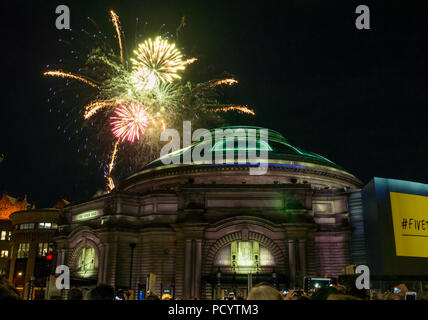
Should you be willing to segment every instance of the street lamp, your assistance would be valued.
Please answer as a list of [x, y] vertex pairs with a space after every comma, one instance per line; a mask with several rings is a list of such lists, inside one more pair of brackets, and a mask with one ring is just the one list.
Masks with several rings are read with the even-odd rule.
[[32, 276], [30, 278], [29, 289], [29, 293], [28, 300], [32, 300], [33, 293], [33, 289], [35, 278], [36, 277]]
[[131, 249], [130, 266], [129, 283], [128, 293], [130, 289], [131, 291], [132, 285], [132, 278], [133, 266], [134, 250], [136, 246], [136, 243], [131, 243], [129, 244]]
[[220, 284], [220, 280], [222, 275], [220, 268], [218, 268], [217, 275], [217, 283]]
[[276, 289], [277, 287], [277, 273], [276, 273], [274, 268], [272, 274], [273, 284]]
[[220, 292], [221, 288], [221, 287], [220, 283], [222, 274], [220, 268], [219, 266], [216, 276], [217, 276], [217, 292], [216, 296], [217, 296], [216, 298], [218, 299], [220, 297], [221, 291]]

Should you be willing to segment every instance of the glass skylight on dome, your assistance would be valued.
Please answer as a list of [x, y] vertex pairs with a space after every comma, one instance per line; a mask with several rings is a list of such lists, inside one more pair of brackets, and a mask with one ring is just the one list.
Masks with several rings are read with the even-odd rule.
[[[250, 151], [248, 150], [255, 151], [273, 151], [269, 144], [264, 141], [260, 140], [256, 140], [255, 147], [248, 147], [246, 137], [236, 137], [233, 139], [227, 138], [222, 141], [216, 142], [210, 151], [231, 151], [229, 150], [238, 151], [243, 151], [241, 150]], [[230, 147], [232, 144], [232, 148]]]

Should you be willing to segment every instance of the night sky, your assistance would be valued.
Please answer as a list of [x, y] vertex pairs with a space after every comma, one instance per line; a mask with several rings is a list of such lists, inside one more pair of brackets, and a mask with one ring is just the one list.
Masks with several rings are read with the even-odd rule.
[[[87, 15], [91, 17], [105, 33], [115, 35], [108, 16], [109, 9], [114, 9], [120, 17], [125, 32], [134, 35], [136, 17], [148, 22], [148, 37], [165, 24], [165, 29], [174, 33], [184, 14], [187, 22], [183, 35], [186, 52], [199, 58], [197, 67], [210, 77], [221, 76], [226, 71], [234, 75], [240, 83], [229, 96], [232, 101], [253, 106], [258, 116], [244, 123], [267, 127], [281, 132], [291, 144], [322, 155], [342, 166], [367, 184], [374, 176], [409, 180], [428, 183], [428, 113], [427, 74], [428, 4], [424, 1], [377, 1], [328, 1], [316, 0], [274, 1], [85, 1], [17, 1], [13, 4], [2, 2], [1, 54], [3, 86], [1, 103], [0, 154], [6, 154], [0, 166], [0, 191], [16, 197], [26, 196], [39, 207], [51, 207], [61, 195], [70, 201], [87, 200], [105, 185], [103, 174], [96, 161], [87, 161], [56, 127], [65, 120], [62, 114], [49, 112], [48, 90], [57, 79], [47, 79], [41, 76], [47, 65], [60, 59], [58, 39], [65, 32], [55, 29], [55, 7], [65, 3], [71, 10], [71, 28], [85, 27]], [[355, 7], [360, 4], [367, 4], [371, 11], [371, 30], [357, 30], [355, 26]]]

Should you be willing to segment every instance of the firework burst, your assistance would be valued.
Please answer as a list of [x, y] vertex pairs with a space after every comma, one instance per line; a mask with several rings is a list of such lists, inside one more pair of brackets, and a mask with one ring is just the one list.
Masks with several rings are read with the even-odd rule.
[[146, 112], [146, 108], [138, 104], [131, 103], [130, 105], [123, 105], [116, 107], [115, 112], [115, 116], [110, 117], [111, 121], [112, 131], [113, 135], [122, 141], [127, 140], [132, 143], [140, 138], [144, 133], [148, 125], [149, 120], [148, 116]]
[[[82, 28], [82, 32], [90, 37], [93, 47], [88, 53], [79, 55], [85, 59], [77, 67], [77, 72], [63, 72], [63, 65], [45, 72], [44, 76], [65, 78], [67, 87], [71, 81], [78, 81], [91, 87], [89, 92], [81, 90], [74, 97], [81, 98], [83, 107], [78, 107], [80, 100], [73, 100], [73, 108], [78, 110], [78, 118], [84, 121], [83, 125], [75, 130], [76, 134], [87, 127], [95, 129], [98, 141], [94, 143], [95, 147], [105, 146], [103, 155], [97, 158], [103, 167], [108, 191], [113, 190], [115, 186], [112, 176], [113, 169], [117, 166], [121, 169], [127, 168], [127, 172], [117, 173], [118, 176], [128, 174], [158, 157], [160, 149], [160, 133], [167, 128], [181, 128], [183, 120], [190, 120], [197, 126], [206, 127], [223, 123], [222, 113], [232, 111], [245, 114], [254, 115], [254, 111], [246, 106], [220, 103], [221, 95], [218, 88], [235, 85], [239, 82], [235, 78], [217, 79], [197, 84], [182, 79], [182, 74], [189, 65], [195, 62], [197, 58], [186, 58], [167, 37], [160, 35], [153, 40], [149, 39], [132, 46], [136, 48], [131, 58], [126, 56], [127, 52], [124, 48], [124, 37], [118, 15], [113, 11], [109, 12], [116, 36], [119, 50], [110, 47], [104, 39], [109, 39], [99, 30], [92, 35]], [[77, 58], [77, 52], [72, 48], [71, 53]], [[59, 96], [53, 91], [53, 99]], [[78, 60], [72, 60], [75, 67]], [[94, 149], [90, 153], [97, 153]], [[60, 104], [65, 102], [61, 99]], [[92, 24], [97, 25], [91, 20]]]
[[192, 59], [184, 61], [181, 52], [176, 48], [174, 43], [170, 43], [159, 36], [153, 41], [150, 39], [139, 45], [137, 50], [134, 51], [137, 57], [131, 60], [134, 66], [134, 70], [132, 78], [135, 85], [139, 90], [143, 89], [150, 90], [164, 82], [171, 82], [176, 79], [180, 79], [180, 76], [176, 72], [184, 70], [186, 65], [196, 61]]

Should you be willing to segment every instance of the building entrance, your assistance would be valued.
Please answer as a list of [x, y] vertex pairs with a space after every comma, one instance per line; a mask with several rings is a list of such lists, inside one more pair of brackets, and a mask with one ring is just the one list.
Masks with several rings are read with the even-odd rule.
[[[213, 274], [206, 278], [207, 282], [211, 283], [213, 289], [212, 296], [214, 300], [241, 299], [241, 298], [246, 299], [249, 291], [249, 283], [248, 274], [220, 274]], [[284, 275], [276, 275], [276, 277], [272, 277], [272, 274], [252, 274], [252, 280], [250, 285], [254, 286], [262, 282], [268, 283], [275, 287], [283, 286], [288, 284], [288, 277]]]
[[219, 292], [215, 292], [215, 300], [235, 300], [246, 299], [248, 294], [248, 287], [238, 286], [231, 287], [226, 285], [226, 286], [220, 288]]

